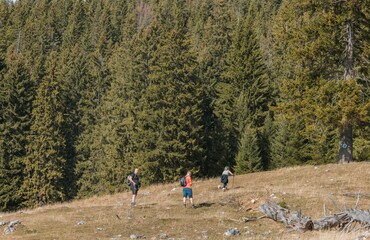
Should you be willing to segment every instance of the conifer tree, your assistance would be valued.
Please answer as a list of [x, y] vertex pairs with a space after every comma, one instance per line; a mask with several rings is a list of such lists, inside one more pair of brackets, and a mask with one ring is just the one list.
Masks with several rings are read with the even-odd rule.
[[[228, 120], [231, 124], [232, 135], [234, 138], [230, 138], [231, 145], [236, 145], [239, 141], [238, 148], [238, 152], [243, 152], [242, 156], [254, 156], [256, 153], [261, 154], [262, 144], [262, 133], [265, 120], [268, 111], [268, 107], [270, 96], [268, 85], [267, 71], [259, 47], [258, 42], [253, 30], [249, 15], [244, 21], [240, 23], [235, 32], [230, 50], [226, 59], [226, 69], [223, 75], [222, 85], [224, 89], [230, 89], [227, 93], [220, 96], [227, 104], [230, 108], [231, 113]], [[262, 170], [264, 166], [263, 162], [268, 162], [268, 158], [262, 161], [262, 154], [257, 159], [255, 156], [253, 161], [261, 160], [259, 163], [248, 170]], [[241, 149], [241, 147], [246, 147], [246, 137], [250, 139], [255, 138], [254, 144], [256, 144], [258, 151], [253, 148]], [[238, 166], [243, 166], [237, 161], [246, 161], [245, 157], [236, 157], [236, 162]], [[256, 133], [254, 137], [243, 135]], [[254, 151], [249, 153], [244, 153], [249, 150]], [[249, 126], [249, 130], [245, 130], [246, 126]], [[265, 151], [269, 151], [269, 149], [262, 149]]]
[[161, 6], [161, 11], [151, 27], [155, 33], [150, 36], [153, 42], [155, 49], [153, 53], [153, 58], [149, 63], [149, 84], [143, 97], [143, 109], [139, 116], [137, 134], [141, 137], [137, 158], [147, 176], [146, 182], [171, 181], [176, 179], [187, 170], [198, 172], [203, 160], [201, 113], [200, 107], [201, 101], [198, 90], [199, 82], [196, 72], [195, 56], [190, 48], [186, 25], [187, 17], [184, 11], [184, 1], [176, 1], [176, 3]]
[[98, 115], [94, 116], [95, 120], [84, 132], [81, 137], [78, 149], [82, 153], [78, 160], [76, 171], [79, 177], [78, 182], [79, 189], [78, 196], [85, 196], [98, 193], [115, 192], [122, 190], [124, 178], [132, 168], [132, 163], [133, 159], [132, 154], [133, 149], [131, 143], [136, 140], [132, 137], [133, 129], [133, 124], [137, 109], [138, 104], [138, 100], [144, 91], [143, 85], [147, 77], [147, 70], [145, 64], [147, 61], [146, 56], [148, 53], [145, 49], [146, 43], [146, 39], [141, 32], [137, 33], [137, 29], [138, 23], [136, 17], [138, 13], [135, 4], [126, 6], [130, 14], [125, 20], [123, 31], [124, 35], [122, 43], [117, 49], [110, 62], [110, 72], [112, 72], [112, 82], [105, 96], [100, 99], [101, 104], [97, 108]]
[[[353, 72], [354, 66], [361, 66], [361, 58], [350, 58], [342, 53], [352, 54], [345, 50], [349, 47], [348, 43], [353, 41], [343, 37], [350, 35], [345, 34], [344, 29], [348, 29], [347, 21], [355, 23], [353, 30], [353, 36], [361, 36], [363, 32], [363, 16], [365, 1], [347, 2], [342, 1], [319, 4], [314, 4], [308, 1], [294, 1], [288, 3], [284, 2], [276, 19], [276, 28], [274, 32], [276, 47], [275, 69], [281, 81], [279, 83], [280, 99], [276, 113], [285, 115], [290, 122], [295, 125], [303, 119], [305, 125], [299, 134], [308, 140], [305, 144], [308, 149], [315, 149], [308, 157], [310, 162], [322, 162], [335, 161], [335, 154], [328, 156], [328, 149], [338, 149], [338, 144], [328, 137], [339, 139], [340, 129], [348, 125], [347, 138], [349, 142], [341, 146], [352, 151], [350, 131], [354, 126], [359, 127], [358, 123], [365, 120], [369, 102], [368, 99], [359, 97], [364, 88], [351, 77], [344, 77], [345, 73]], [[352, 49], [353, 56], [360, 56], [365, 49], [363, 43], [354, 45]], [[350, 100], [349, 96], [355, 96]], [[322, 148], [323, 143], [326, 147]]]
[[[94, 112], [93, 114], [94, 105], [91, 103], [94, 98], [92, 86], [94, 78], [90, 75], [89, 68], [89, 54], [88, 50], [90, 50], [88, 43], [85, 43], [88, 30], [88, 24], [86, 18], [86, 3], [78, 1], [73, 2], [75, 3], [70, 2], [70, 13], [67, 22], [66, 29], [63, 34], [62, 40], [60, 57], [58, 63], [58, 67], [61, 73], [57, 76], [64, 94], [63, 100], [66, 107], [65, 114], [66, 144], [65, 149], [66, 156], [65, 187], [67, 193], [66, 198], [69, 199], [73, 197], [77, 194], [77, 178], [75, 170], [77, 159], [83, 156], [83, 152], [79, 149], [79, 140], [82, 134], [89, 126], [93, 121]], [[86, 99], [90, 99], [90, 105], [86, 103]]]
[[230, 137], [232, 140], [232, 124], [228, 121], [231, 114], [228, 103], [224, 103], [223, 100], [218, 101], [218, 95], [223, 94], [222, 92], [227, 90], [221, 85], [217, 85], [221, 79], [221, 75], [224, 70], [225, 64], [225, 57], [231, 43], [231, 11], [228, 1], [220, 0], [215, 0], [210, 6], [210, 15], [206, 20], [202, 37], [198, 45], [198, 58], [200, 73], [202, 94], [203, 102], [202, 107], [204, 127], [205, 127], [205, 148], [207, 159], [201, 167], [201, 172], [207, 175], [212, 176], [216, 175], [223, 169], [225, 165], [233, 165], [234, 159], [235, 146], [230, 145]]
[[29, 134], [31, 122], [31, 117], [32, 101], [34, 97], [34, 86], [30, 79], [28, 66], [24, 57], [20, 54], [12, 53], [7, 59], [7, 71], [3, 78], [0, 77], [0, 89], [1, 97], [0, 104], [1, 108], [0, 117], [0, 146], [1, 150], [0, 161], [0, 182], [1, 186], [0, 195], [1, 210], [14, 210], [18, 208], [22, 200], [22, 197], [19, 191], [23, 181], [23, 165], [22, 161], [26, 154], [26, 146], [27, 142], [26, 138]]
[[304, 126], [303, 121], [293, 124], [282, 116], [278, 115], [278, 118], [275, 119], [275, 132], [272, 138], [271, 143], [271, 158], [270, 169], [280, 168], [285, 167], [299, 165], [303, 164], [307, 160], [305, 143], [307, 142], [305, 138], [299, 134]]
[[260, 150], [259, 143], [259, 139], [256, 137], [258, 136], [255, 128], [252, 128], [248, 125], [243, 128], [244, 131], [240, 134], [241, 138], [239, 142], [238, 150], [235, 161], [236, 161], [235, 172], [241, 174], [245, 173], [261, 171], [263, 168]]
[[5, 67], [5, 61], [6, 51], [9, 43], [8, 42], [7, 36], [8, 24], [8, 20], [10, 16], [10, 5], [5, 0], [1, 0], [0, 3], [0, 74]]
[[45, 77], [43, 78], [37, 91], [36, 98], [33, 105], [32, 115], [34, 119], [28, 141], [27, 152], [24, 163], [25, 167], [24, 171], [25, 177], [21, 190], [25, 200], [24, 205], [30, 207], [65, 200], [65, 195], [64, 184], [63, 184], [66, 159], [65, 158], [65, 138], [63, 125], [65, 120], [64, 115], [65, 106], [63, 104], [62, 94], [60, 84], [57, 80], [57, 52], [51, 52], [47, 59], [47, 63], [45, 67], [46, 71]]

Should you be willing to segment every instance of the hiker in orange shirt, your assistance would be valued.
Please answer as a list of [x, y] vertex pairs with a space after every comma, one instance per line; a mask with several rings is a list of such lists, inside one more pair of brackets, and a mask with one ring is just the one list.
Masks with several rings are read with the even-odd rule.
[[185, 177], [186, 179], [186, 184], [183, 188], [183, 202], [185, 209], [186, 207], [186, 200], [188, 196], [190, 201], [192, 208], [195, 208], [195, 206], [193, 202], [192, 185], [191, 173], [192, 172], [188, 171]]

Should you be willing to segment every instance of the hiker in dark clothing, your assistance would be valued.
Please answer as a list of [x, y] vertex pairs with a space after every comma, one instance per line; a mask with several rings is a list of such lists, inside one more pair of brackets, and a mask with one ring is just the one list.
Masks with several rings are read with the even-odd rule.
[[129, 175], [130, 187], [132, 194], [132, 196], [131, 205], [134, 206], [136, 205], [136, 200], [137, 194], [141, 184], [138, 176], [139, 172], [139, 168], [135, 168], [134, 172]]
[[230, 168], [226, 166], [223, 172], [222, 171], [221, 182], [223, 185], [222, 187], [220, 184], [219, 188], [222, 188], [223, 192], [224, 191], [227, 189], [228, 179], [229, 176], [233, 176], [233, 173], [228, 169]]

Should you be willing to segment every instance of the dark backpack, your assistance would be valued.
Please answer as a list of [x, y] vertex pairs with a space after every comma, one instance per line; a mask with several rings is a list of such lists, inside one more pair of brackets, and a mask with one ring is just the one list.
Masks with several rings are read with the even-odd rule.
[[187, 185], [186, 180], [186, 176], [183, 176], [180, 180], [180, 186], [184, 187], [185, 186]]
[[226, 183], [228, 180], [228, 175], [225, 175], [225, 174], [221, 176], [221, 183]]

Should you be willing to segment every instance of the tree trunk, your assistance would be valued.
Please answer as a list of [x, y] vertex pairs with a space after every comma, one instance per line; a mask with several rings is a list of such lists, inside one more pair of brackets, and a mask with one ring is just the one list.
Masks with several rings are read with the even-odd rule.
[[[349, 20], [346, 26], [346, 47], [344, 53], [344, 74], [343, 76], [344, 80], [349, 79], [354, 79], [354, 53], [353, 55], [354, 49], [354, 34], [353, 23]], [[339, 154], [338, 159], [338, 163], [347, 163], [352, 162], [353, 158], [352, 157], [353, 148], [352, 143], [352, 126], [349, 121], [344, 124], [340, 130]]]
[[352, 143], [352, 125], [349, 123], [348, 123], [343, 126], [342, 127], [340, 131], [340, 137], [339, 150], [338, 163], [347, 163], [352, 162], [353, 158], [352, 157], [352, 152], [353, 148]]

